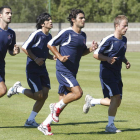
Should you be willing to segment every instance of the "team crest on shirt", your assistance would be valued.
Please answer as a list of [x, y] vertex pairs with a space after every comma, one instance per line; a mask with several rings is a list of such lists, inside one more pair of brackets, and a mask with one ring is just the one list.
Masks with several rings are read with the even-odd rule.
[[9, 46], [10, 45], [12, 44], [12, 35], [10, 33], [8, 36], [8, 40], [10, 40]]
[[11, 39], [11, 37], [12, 36], [8, 35], [8, 39]]

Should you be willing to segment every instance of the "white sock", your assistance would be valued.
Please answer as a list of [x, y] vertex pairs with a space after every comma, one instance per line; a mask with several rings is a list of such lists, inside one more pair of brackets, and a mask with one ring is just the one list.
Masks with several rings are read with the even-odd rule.
[[22, 87], [18, 87], [17, 90], [17, 92], [24, 94], [24, 92], [26, 88]]
[[28, 119], [28, 121], [33, 120], [36, 116], [38, 113], [33, 111], [32, 111]]
[[108, 126], [109, 126], [113, 123], [114, 123], [115, 116], [108, 116]]
[[101, 99], [95, 99], [93, 98], [90, 102], [91, 106], [93, 104], [98, 105], [102, 104], [100, 103]]
[[47, 118], [44, 120], [42, 124], [45, 125], [51, 124], [53, 120], [52, 117], [52, 115], [50, 113]]
[[61, 100], [57, 103], [56, 104], [55, 106], [58, 108], [62, 109], [66, 104], [63, 102], [63, 99]]

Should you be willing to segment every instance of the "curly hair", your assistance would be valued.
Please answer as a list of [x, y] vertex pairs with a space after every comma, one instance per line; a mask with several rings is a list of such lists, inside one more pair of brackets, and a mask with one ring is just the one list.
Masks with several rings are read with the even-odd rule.
[[45, 21], [49, 21], [49, 19], [51, 16], [51, 15], [47, 13], [43, 13], [39, 15], [36, 20], [36, 27], [37, 29], [41, 29], [43, 27], [41, 26]]
[[71, 25], [72, 27], [73, 25], [72, 18], [76, 19], [77, 15], [80, 13], [81, 13], [85, 15], [83, 11], [80, 9], [72, 9], [68, 17], [67, 18]]

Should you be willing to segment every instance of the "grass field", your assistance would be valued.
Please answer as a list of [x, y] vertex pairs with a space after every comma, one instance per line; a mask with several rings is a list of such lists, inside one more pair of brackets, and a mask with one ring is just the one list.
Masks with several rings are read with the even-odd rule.
[[[123, 65], [122, 72], [122, 77], [124, 85], [123, 96], [123, 100], [116, 117], [115, 122], [116, 127], [122, 130], [122, 133], [114, 134], [108, 134], [104, 132], [106, 126], [108, 121], [107, 116], [108, 107], [97, 105], [95, 107], [91, 108], [88, 114], [83, 114], [82, 109], [84, 102], [85, 95], [89, 94], [96, 98], [103, 98], [101, 87], [99, 80], [99, 61], [93, 59], [92, 54], [83, 57], [80, 64], [80, 68], [78, 73], [77, 78], [84, 92], [83, 97], [79, 100], [68, 105], [64, 112], [60, 116], [60, 123], [53, 123], [52, 127], [52, 131], [54, 134], [54, 136], [45, 136], [39, 131], [35, 128], [27, 128], [23, 127], [23, 126], [31, 111], [33, 105], [35, 101], [28, 98], [22, 94], [16, 95], [9, 99], [5, 95], [0, 101], [0, 140], [67, 140], [130, 140], [139, 140], [140, 134], [140, 76], [140, 52], [127, 52], [126, 56], [130, 62], [132, 66], [129, 70], [125, 69], [125, 65]], [[24, 87], [28, 88], [26, 80], [25, 68], [26, 62], [26, 55], [22, 53], [14, 57], [7, 55], [6, 60], [6, 84], [9, 89], [16, 81], [20, 81]], [[41, 123], [46, 118], [50, 111], [48, 107], [50, 103], [58, 101], [58, 95], [57, 93], [58, 85], [55, 74], [55, 62], [53, 61], [47, 60], [46, 65], [47, 65], [51, 81], [51, 89], [47, 100], [44, 106], [36, 118], [37, 123]]]

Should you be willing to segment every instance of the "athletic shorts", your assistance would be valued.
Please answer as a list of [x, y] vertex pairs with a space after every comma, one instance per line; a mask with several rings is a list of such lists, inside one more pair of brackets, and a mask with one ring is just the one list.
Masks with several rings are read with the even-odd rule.
[[122, 92], [123, 84], [121, 80], [118, 80], [118, 81], [114, 79], [110, 80], [112, 79], [107, 80], [109, 79], [100, 78], [102, 89], [104, 96], [104, 98], [108, 97], [109, 98], [112, 96], [120, 94], [121, 96], [122, 99]]
[[44, 74], [40, 74], [34, 73], [35, 74], [30, 73], [26, 73], [27, 79], [28, 84], [31, 89], [32, 92], [35, 93], [33, 92], [37, 92], [43, 89], [42, 88], [42, 87], [46, 87], [50, 88], [50, 80], [48, 74], [49, 73]]
[[56, 76], [59, 83], [59, 87], [58, 92], [59, 94], [64, 93], [65, 95], [69, 93], [71, 91], [67, 90], [66, 86], [67, 87], [72, 87], [79, 86], [79, 84], [77, 80], [76, 79], [76, 74], [75, 77], [72, 73], [68, 73], [57, 71], [56, 72]]
[[1, 72], [0, 70], [0, 82], [4, 81], [5, 83], [5, 72]]

